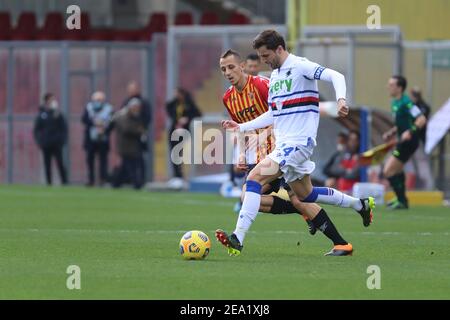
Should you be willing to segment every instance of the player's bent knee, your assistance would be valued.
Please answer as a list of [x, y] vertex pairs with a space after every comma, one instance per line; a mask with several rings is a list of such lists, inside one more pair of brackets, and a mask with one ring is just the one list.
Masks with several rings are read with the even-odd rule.
[[264, 184], [263, 177], [257, 173], [254, 173], [250, 172], [247, 178], [247, 181], [249, 181], [249, 180], [257, 182], [262, 185]]
[[388, 178], [394, 175], [395, 173], [392, 167], [388, 165], [384, 167], [383, 172], [384, 177]]

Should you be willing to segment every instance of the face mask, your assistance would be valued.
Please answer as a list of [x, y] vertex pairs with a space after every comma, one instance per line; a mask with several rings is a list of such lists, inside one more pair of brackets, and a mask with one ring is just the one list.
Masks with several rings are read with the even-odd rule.
[[50, 109], [54, 110], [58, 109], [58, 105], [59, 106], [57, 101], [56, 100], [52, 100], [50, 104]]
[[343, 144], [337, 144], [337, 151], [343, 151], [345, 148]]
[[93, 108], [95, 111], [99, 111], [102, 107], [102, 103], [97, 101], [94, 101], [93, 104]]

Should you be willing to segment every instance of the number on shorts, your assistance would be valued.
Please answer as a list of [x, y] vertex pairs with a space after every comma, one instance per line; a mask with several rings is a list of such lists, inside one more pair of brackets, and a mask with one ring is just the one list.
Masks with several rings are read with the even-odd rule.
[[294, 147], [287, 147], [289, 148], [285, 148], [283, 149], [284, 153], [284, 157], [287, 157], [294, 149]]

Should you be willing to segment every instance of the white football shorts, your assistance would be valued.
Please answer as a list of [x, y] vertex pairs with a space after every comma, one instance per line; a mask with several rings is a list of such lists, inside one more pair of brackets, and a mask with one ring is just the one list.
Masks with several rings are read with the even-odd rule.
[[298, 179], [302, 179], [305, 175], [309, 175], [315, 170], [315, 163], [310, 160], [316, 143], [313, 139], [308, 141], [307, 145], [304, 145], [297, 143], [282, 142], [267, 156], [278, 164], [283, 174], [283, 177], [287, 183], [294, 181]]

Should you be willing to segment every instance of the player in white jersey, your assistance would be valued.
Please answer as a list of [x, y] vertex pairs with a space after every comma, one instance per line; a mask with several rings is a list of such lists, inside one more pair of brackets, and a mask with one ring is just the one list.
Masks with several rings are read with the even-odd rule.
[[[244, 199], [235, 230], [230, 236], [220, 229], [216, 231], [216, 238], [227, 247], [230, 255], [238, 255], [242, 251], [244, 238], [252, 223], [257, 215], [261, 197], [261, 186], [268, 183], [281, 176], [284, 178], [299, 199], [304, 202], [317, 202], [355, 209], [362, 217], [364, 226], [369, 226], [372, 220], [372, 210], [375, 205], [373, 197], [359, 199], [347, 195], [335, 189], [323, 187], [313, 187], [309, 176], [315, 170], [315, 164], [310, 160], [315, 146], [319, 121], [318, 94], [317, 80], [332, 82], [335, 89], [339, 116], [343, 117], [348, 114], [348, 108], [346, 104], [346, 88], [344, 76], [336, 71], [321, 66], [306, 59], [288, 53], [283, 36], [273, 30], [266, 30], [259, 34], [253, 42], [253, 46], [263, 62], [269, 65], [273, 70], [270, 80], [270, 86], [268, 99], [270, 110], [252, 121], [240, 124], [230, 120], [222, 121], [222, 126], [227, 129], [246, 131], [273, 125], [276, 144], [275, 149], [250, 172], [247, 178], [247, 186]], [[313, 222], [318, 229], [331, 228], [332, 224], [328, 216], [324, 215], [317, 215]], [[348, 248], [343, 248], [336, 246], [333, 250], [337, 252], [343, 251], [352, 253]]]

